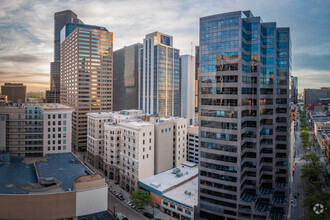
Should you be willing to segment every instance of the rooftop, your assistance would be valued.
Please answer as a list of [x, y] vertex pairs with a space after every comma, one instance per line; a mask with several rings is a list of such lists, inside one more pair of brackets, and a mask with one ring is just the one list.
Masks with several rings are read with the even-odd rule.
[[40, 105], [41, 108], [45, 110], [51, 110], [60, 109], [65, 110], [63, 109], [67, 110], [65, 109], [70, 110], [74, 110], [74, 108], [72, 108], [72, 107], [61, 104], [55, 103], [45, 103], [41, 104], [37, 104]]
[[142, 121], [132, 121], [120, 123], [120, 125], [122, 125], [126, 127], [135, 128], [140, 128], [146, 126], [153, 126], [153, 124], [149, 122], [147, 122], [140, 120]]
[[178, 167], [170, 169], [158, 174], [144, 179], [139, 181], [139, 185], [143, 188], [148, 188], [152, 190], [150, 191], [156, 191], [159, 193], [161, 193], [165, 191], [190, 179], [198, 175], [198, 166], [192, 167], [182, 165]]
[[[84, 165], [71, 153], [59, 153], [57, 154], [49, 154], [47, 158], [39, 158], [34, 162], [26, 162], [21, 159], [11, 159], [11, 163], [0, 166], [0, 188], [0, 194], [26, 194], [36, 192], [47, 192], [51, 190], [62, 191], [70, 191], [74, 190], [74, 180], [81, 176], [93, 173]], [[49, 185], [48, 187], [38, 184], [38, 178], [40, 183]]]
[[167, 192], [162, 195], [166, 198], [180, 203], [191, 207], [197, 206], [198, 202], [198, 179], [197, 177], [192, 180], [189, 181], [178, 187], [173, 189], [168, 192]]
[[199, 126], [191, 126], [193, 127], [190, 127], [187, 129], [187, 133], [190, 134], [198, 135]]

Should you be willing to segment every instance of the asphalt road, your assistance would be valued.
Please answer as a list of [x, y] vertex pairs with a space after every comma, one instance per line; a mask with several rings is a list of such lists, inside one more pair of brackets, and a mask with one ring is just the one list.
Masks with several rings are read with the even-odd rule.
[[[305, 210], [303, 206], [304, 186], [303, 181], [301, 178], [301, 169], [305, 161], [301, 161], [300, 159], [305, 153], [301, 145], [301, 141], [299, 136], [300, 134], [300, 129], [298, 126], [298, 129], [295, 135], [296, 135], [295, 140], [296, 154], [295, 163], [296, 167], [295, 172], [293, 177], [292, 190], [292, 198], [289, 198], [294, 200], [291, 204], [291, 212], [290, 219], [293, 220], [304, 220], [306, 215]], [[297, 122], [299, 120], [298, 119], [299, 115], [297, 118]]]
[[109, 191], [108, 196], [108, 207], [111, 212], [115, 211], [114, 210], [114, 206], [116, 203], [116, 212], [120, 212], [124, 214], [125, 216], [131, 220], [143, 220], [148, 219], [142, 215], [143, 212], [140, 213], [136, 211], [129, 206], [124, 203], [124, 202], [120, 200], [111, 193]]

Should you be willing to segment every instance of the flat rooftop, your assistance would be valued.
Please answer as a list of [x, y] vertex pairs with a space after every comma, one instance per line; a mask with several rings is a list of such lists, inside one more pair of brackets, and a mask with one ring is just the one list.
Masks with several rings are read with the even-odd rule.
[[193, 127], [190, 127], [187, 129], [187, 133], [190, 134], [198, 135], [199, 126], [191, 126]]
[[55, 103], [41, 103], [43, 104], [38, 104], [36, 105], [40, 105], [41, 108], [45, 110], [53, 110], [57, 109], [68, 110], [74, 110], [74, 108], [72, 108], [72, 107], [61, 104]]
[[174, 189], [167, 192], [163, 194], [163, 197], [180, 203], [188, 206], [192, 208], [198, 204], [198, 177], [195, 177], [195, 178]]
[[[81, 176], [84, 176], [88, 174], [94, 174], [71, 153], [59, 153], [57, 154], [49, 154], [47, 158], [39, 158], [33, 163], [27, 163], [21, 159], [11, 159], [11, 164], [4, 164], [0, 166], [0, 194], [24, 194], [54, 191], [58, 192], [69, 191], [74, 191], [74, 180]], [[45, 183], [53, 183], [55, 178], [57, 184], [48, 187], [42, 186], [38, 184], [38, 178]]]
[[[198, 166], [192, 167], [182, 165], [175, 168], [170, 169], [158, 174], [144, 179], [139, 181], [139, 186], [143, 187], [141, 188], [146, 188], [146, 190], [153, 191], [157, 191], [159, 195], [161, 193], [162, 193], [170, 188], [189, 180], [191, 178], [198, 175]], [[182, 176], [173, 173], [179, 169]]]
[[136, 120], [136, 121], [123, 122], [119, 124], [122, 125], [126, 127], [129, 127], [135, 129], [133, 128], [138, 128], [146, 126], [153, 126], [153, 123], [148, 122], [140, 120]]

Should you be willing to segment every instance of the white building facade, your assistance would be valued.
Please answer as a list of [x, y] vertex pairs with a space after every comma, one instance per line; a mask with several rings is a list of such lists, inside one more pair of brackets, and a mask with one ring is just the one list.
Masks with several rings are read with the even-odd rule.
[[187, 129], [187, 152], [188, 156], [187, 160], [190, 162], [198, 163], [200, 161], [198, 160], [199, 154], [199, 143], [198, 126], [194, 126]]
[[190, 126], [196, 124], [194, 123], [195, 117], [195, 70], [195, 57], [190, 55], [182, 55], [181, 57], [180, 55], [181, 63], [181, 86], [182, 90], [181, 105], [181, 117], [183, 117], [187, 118], [187, 125]]

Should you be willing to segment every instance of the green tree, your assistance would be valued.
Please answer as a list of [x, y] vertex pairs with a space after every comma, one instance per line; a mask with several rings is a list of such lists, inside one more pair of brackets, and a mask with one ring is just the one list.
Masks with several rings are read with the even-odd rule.
[[138, 189], [137, 191], [130, 195], [130, 199], [133, 205], [134, 205], [140, 208], [143, 208], [148, 205], [149, 199], [150, 201], [150, 196], [149, 192], [146, 191], [141, 189]]
[[311, 152], [313, 153], [306, 154], [302, 156], [300, 160], [305, 160], [306, 162], [306, 164], [304, 164], [301, 170], [302, 172], [302, 178], [306, 180], [307, 183], [311, 183], [319, 180], [320, 173], [322, 172], [322, 168], [321, 164], [320, 159], [315, 152]]

